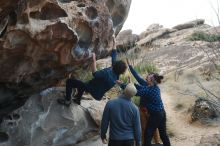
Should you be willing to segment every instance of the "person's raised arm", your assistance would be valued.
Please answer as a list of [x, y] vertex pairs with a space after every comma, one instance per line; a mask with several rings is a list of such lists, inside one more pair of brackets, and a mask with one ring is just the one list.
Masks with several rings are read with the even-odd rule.
[[92, 62], [92, 73], [95, 73], [97, 71], [96, 62], [96, 56], [94, 52], [92, 55], [93, 64]]
[[131, 73], [140, 85], [147, 85], [147, 82], [138, 74], [130, 64], [128, 59], [126, 59], [127, 63], [129, 67], [129, 69]]
[[116, 44], [115, 39], [114, 37], [113, 39], [113, 46], [111, 54], [112, 61], [112, 65], [116, 62], [117, 58]]
[[97, 71], [96, 60], [96, 56], [94, 52], [92, 55], [93, 62], [92, 65], [92, 75], [96, 78], [104, 78], [106, 75], [106, 71], [105, 73], [104, 69]]

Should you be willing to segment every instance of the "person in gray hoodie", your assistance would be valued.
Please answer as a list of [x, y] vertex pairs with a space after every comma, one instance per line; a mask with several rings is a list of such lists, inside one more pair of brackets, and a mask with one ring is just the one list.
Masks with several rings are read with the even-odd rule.
[[132, 103], [131, 98], [138, 92], [133, 84], [129, 83], [124, 90], [122, 96], [121, 94], [118, 98], [108, 101], [108, 102], [105, 107], [101, 123], [101, 138], [103, 143], [107, 145], [107, 140], [106, 135], [109, 124], [110, 126], [109, 139], [108, 146], [133, 146], [135, 141], [136, 145], [137, 146], [141, 146], [141, 131], [140, 116], [138, 108]]

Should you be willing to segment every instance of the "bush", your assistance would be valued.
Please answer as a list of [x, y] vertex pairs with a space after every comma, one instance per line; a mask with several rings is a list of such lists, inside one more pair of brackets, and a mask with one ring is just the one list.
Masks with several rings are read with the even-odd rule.
[[[92, 71], [91, 69], [85, 70], [87, 69], [80, 69], [78, 72], [79, 75], [78, 75], [80, 79], [81, 80], [87, 82], [91, 80], [93, 78]], [[97, 65], [97, 71], [101, 70], [102, 69], [101, 66]]]
[[194, 41], [198, 41], [199, 40], [203, 41], [212, 42], [220, 41], [220, 35], [209, 34], [201, 31], [197, 31], [199, 32], [194, 32], [189, 39], [189, 40]]
[[120, 79], [118, 79], [124, 82], [124, 83], [128, 83], [129, 82], [128, 77], [127, 75], [123, 74], [121, 76], [120, 74]]
[[158, 70], [155, 65], [151, 63], [146, 63], [148, 64], [144, 63], [143, 64], [139, 64], [135, 66], [134, 67], [135, 70], [140, 74], [144, 74], [153, 72], [157, 72]]
[[132, 97], [132, 102], [137, 106], [139, 106], [140, 102], [140, 97], [136, 96]]

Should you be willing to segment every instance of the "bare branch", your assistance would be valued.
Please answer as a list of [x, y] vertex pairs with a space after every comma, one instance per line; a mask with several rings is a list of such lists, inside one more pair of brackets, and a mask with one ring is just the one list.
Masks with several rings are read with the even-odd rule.
[[[204, 91], [205, 91], [206, 95], [208, 95], [210, 94], [216, 98], [218, 98], [216, 99], [220, 101], [220, 97], [217, 96], [209, 90], [204, 87], [201, 83], [200, 81], [196, 80], [198, 86]], [[211, 96], [209, 96], [209, 97], [210, 97]]]
[[211, 6], [217, 18], [218, 22], [219, 25], [220, 23], [220, 17], [219, 8], [219, 4], [218, 0], [217, 1], [217, 11], [216, 9], [211, 2]]
[[211, 74], [211, 78], [212, 77], [217, 80], [220, 81], [220, 78], [218, 78], [215, 76]]

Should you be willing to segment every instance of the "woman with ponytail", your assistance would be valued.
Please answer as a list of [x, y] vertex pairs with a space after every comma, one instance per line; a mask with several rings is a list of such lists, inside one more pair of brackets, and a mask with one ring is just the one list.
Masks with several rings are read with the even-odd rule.
[[[150, 73], [146, 78], [146, 80], [140, 77], [140, 76], [127, 61], [130, 70], [132, 74], [135, 78], [139, 84], [135, 84], [135, 86], [137, 90], [136, 96], [140, 96], [141, 97], [140, 106], [146, 108], [148, 112], [149, 116], [149, 117], [144, 134], [144, 142], [143, 146], [151, 146], [151, 141], [155, 131], [158, 128], [161, 140], [162, 140], [164, 146], [171, 146], [170, 141], [166, 131], [166, 115], [161, 97], [160, 89], [158, 85], [162, 82], [162, 80], [164, 77], [156, 73]], [[121, 88], [125, 88], [126, 85], [121, 82], [122, 81], [117, 81], [118, 84], [121, 85]]]

